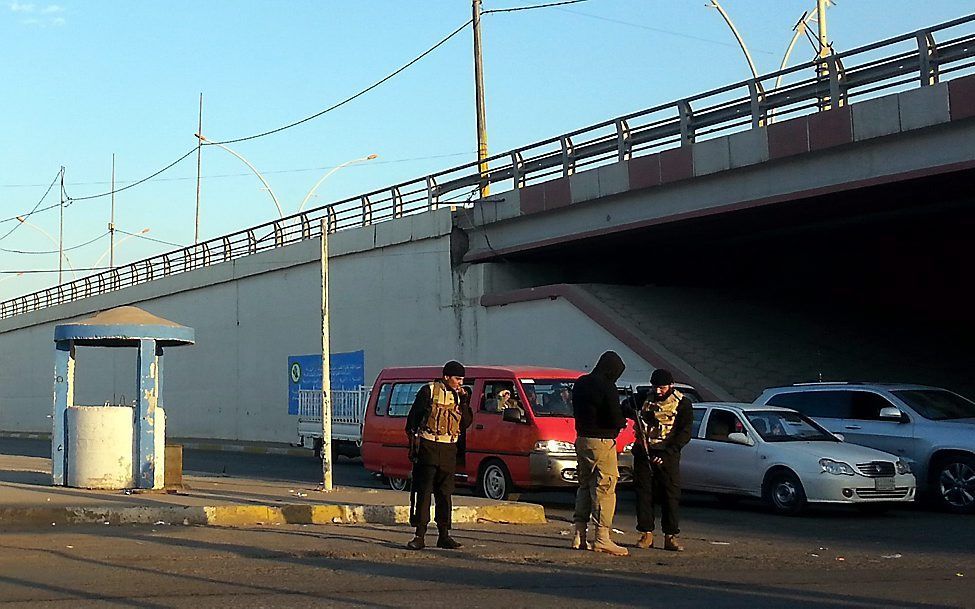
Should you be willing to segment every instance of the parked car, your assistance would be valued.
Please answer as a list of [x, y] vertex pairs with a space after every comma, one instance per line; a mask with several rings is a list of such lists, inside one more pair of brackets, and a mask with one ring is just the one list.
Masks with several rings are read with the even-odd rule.
[[849, 442], [879, 449], [912, 461], [919, 487], [944, 508], [958, 513], [975, 513], [975, 402], [945, 389], [920, 385], [871, 383], [811, 383], [766, 389], [755, 402], [792, 408], [812, 418], [831, 431], [842, 433]]
[[686, 490], [713, 493], [724, 499], [745, 496], [763, 498], [777, 513], [798, 514], [810, 503], [854, 504], [868, 510], [882, 510], [894, 503], [913, 501], [915, 495], [916, 481], [907, 462], [888, 453], [847, 443], [812, 420], [791, 409], [762, 405], [714, 402], [694, 404], [692, 438], [682, 451], [681, 468], [681, 487]]
[[[473, 486], [480, 495], [494, 499], [513, 498], [516, 491], [576, 486], [575, 430], [571, 407], [571, 388], [582, 372], [572, 370], [521, 366], [467, 366], [465, 384], [470, 392], [474, 419], [466, 438], [466, 461], [457, 473], [458, 484]], [[374, 383], [364, 421], [361, 453], [365, 468], [384, 477], [392, 488], [400, 490], [407, 487], [412, 465], [408, 459], [405, 419], [419, 388], [440, 376], [441, 368], [427, 367], [384, 368]], [[621, 454], [621, 479], [630, 477], [633, 457]], [[631, 424], [622, 436], [618, 450], [634, 439]], [[515, 402], [507, 401], [506, 391]]]

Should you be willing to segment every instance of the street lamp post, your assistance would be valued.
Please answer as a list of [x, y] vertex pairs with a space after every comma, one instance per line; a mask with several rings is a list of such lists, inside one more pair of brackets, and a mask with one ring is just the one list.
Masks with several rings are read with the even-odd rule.
[[297, 211], [301, 212], [308, 201], [321, 184], [330, 176], [342, 168], [355, 163], [368, 161], [377, 158], [378, 154], [370, 154], [368, 156], [347, 161], [333, 168], [329, 171], [321, 178], [316, 182], [303, 199]]
[[209, 145], [215, 145], [225, 150], [233, 155], [246, 164], [259, 179], [267, 190], [279, 213], [279, 217], [284, 218], [283, 211], [272, 189], [261, 173], [243, 156], [226, 146], [217, 142], [208, 141], [201, 133], [196, 133], [195, 136], [199, 139], [201, 143], [206, 143]]
[[[16, 218], [21, 224], [30, 228], [42, 234], [53, 244], [58, 247], [59, 261], [59, 268], [62, 260], [66, 263], [74, 278], [77, 279], [77, 276], [68, 256], [63, 250], [62, 244], [46, 231], [30, 222], [28, 222], [23, 216], [16, 216]], [[59, 271], [59, 285], [62, 283]]]

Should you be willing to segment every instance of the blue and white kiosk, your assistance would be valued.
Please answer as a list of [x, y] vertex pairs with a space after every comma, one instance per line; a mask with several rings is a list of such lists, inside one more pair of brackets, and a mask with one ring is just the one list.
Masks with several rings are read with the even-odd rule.
[[[194, 344], [193, 329], [153, 315], [137, 307], [123, 306], [100, 312], [89, 318], [55, 326], [54, 338], [56, 345], [52, 445], [52, 485], [113, 489], [130, 488], [149, 489], [162, 487], [165, 438], [162, 386], [163, 348]], [[133, 404], [111, 404], [87, 406], [73, 404], [76, 347], [136, 348], [137, 354], [137, 394]]]

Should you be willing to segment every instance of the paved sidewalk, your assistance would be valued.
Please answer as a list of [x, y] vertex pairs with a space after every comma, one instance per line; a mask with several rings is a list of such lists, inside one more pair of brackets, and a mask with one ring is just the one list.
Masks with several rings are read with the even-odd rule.
[[[167, 437], [167, 444], [177, 444], [182, 446], [184, 450], [193, 450], [223, 452], [238, 452], [252, 454], [268, 454], [294, 456], [311, 456], [313, 451], [309, 448], [287, 443], [235, 440], [190, 438], [173, 438]], [[50, 440], [50, 432], [24, 432], [0, 431], [0, 438], [32, 440]]]
[[[260, 524], [328, 524], [408, 524], [409, 494], [392, 490], [344, 487], [325, 493], [306, 484], [188, 473], [183, 476], [184, 488], [177, 491], [102, 491], [50, 486], [50, 459], [17, 455], [0, 455], [0, 527], [45, 526], [80, 524], [176, 523], [227, 526], [248, 526]], [[472, 497], [454, 497], [453, 519], [455, 523], [487, 522], [517, 524], [538, 524], [546, 522], [542, 506], [528, 503], [500, 502]]]

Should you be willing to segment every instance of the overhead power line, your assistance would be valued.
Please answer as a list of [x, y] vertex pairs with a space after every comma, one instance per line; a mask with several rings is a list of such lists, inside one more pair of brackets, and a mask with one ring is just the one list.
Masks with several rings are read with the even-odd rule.
[[128, 232], [121, 229], [115, 228], [116, 232], [146, 240], [155, 242], [176, 247], [186, 247], [185, 245], [181, 244], [158, 239], [141, 234]]
[[[19, 222], [0, 238], [0, 242], [10, 236], [23, 222], [19, 220], [28, 218], [32, 215], [37, 212], [40, 205], [44, 201], [59, 179], [62, 173], [60, 169], [41, 198], [40, 198], [31, 211], [18, 217], [17, 216], [1, 221], [6, 222], [16, 220]], [[59, 204], [52, 207], [58, 207], [60, 203]], [[50, 207], [44, 209], [50, 209]]]
[[[18, 274], [16, 275], [29, 274], [58, 273], [62, 271], [58, 269], [24, 269], [22, 270], [0, 270], [0, 274]], [[101, 267], [74, 267], [72, 270], [76, 272], [85, 271], [97, 271], [108, 270], [112, 267], [103, 266]]]
[[407, 63], [371, 85], [335, 104], [307, 117], [275, 129], [248, 136], [225, 140], [204, 142], [203, 146], [212, 145], [229, 144], [256, 139], [283, 131], [305, 123], [345, 105], [388, 81], [418, 62], [462, 31], [473, 22], [473, 17], [428, 49]]
[[493, 13], [504, 13], [530, 10], [576, 4], [589, 1], [590, 0], [567, 0], [563, 1], [522, 7], [514, 7], [503, 9], [494, 9], [482, 11], [482, 15]]
[[196, 147], [194, 147], [172, 162], [161, 169], [146, 177], [131, 183], [123, 187], [97, 194], [79, 197], [68, 197], [70, 201], [81, 201], [104, 197], [130, 189], [152, 179], [173, 167], [188, 157], [196, 151]]
[[[29, 255], [59, 254], [59, 250], [33, 251], [19, 250], [0, 248], [0, 252]], [[110, 234], [108, 231], [99, 236], [84, 243], [69, 247], [64, 248], [60, 251], [66, 252], [81, 248], [96, 242]]]

